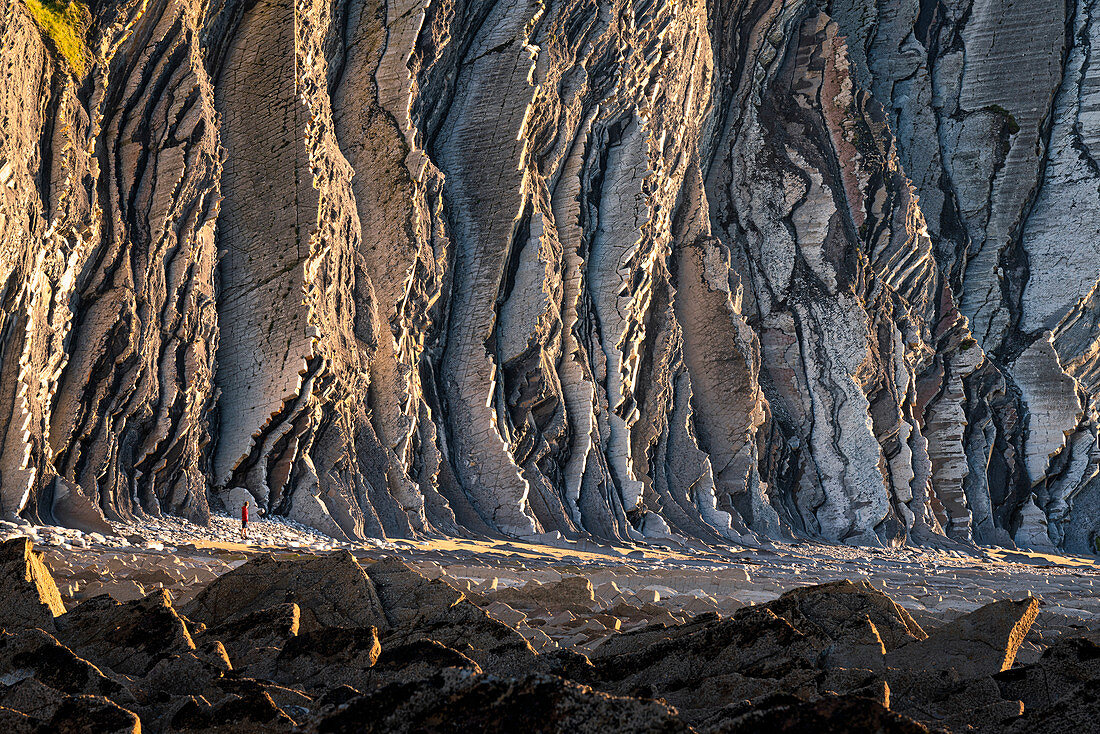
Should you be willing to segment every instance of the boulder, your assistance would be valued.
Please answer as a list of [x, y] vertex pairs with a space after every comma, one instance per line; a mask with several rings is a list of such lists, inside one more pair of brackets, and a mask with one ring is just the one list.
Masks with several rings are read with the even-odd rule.
[[502, 602], [498, 602], [494, 601], [485, 608], [486, 612], [493, 618], [511, 627], [516, 627], [527, 619], [527, 615]]
[[136, 714], [119, 706], [106, 698], [95, 696], [84, 695], [68, 697], [64, 700], [44, 729], [52, 734], [141, 734], [141, 724]]
[[142, 584], [132, 579], [108, 579], [101, 581], [94, 581], [79, 590], [76, 597], [84, 599], [106, 595], [119, 602], [128, 602], [143, 598], [149, 593]]
[[928, 734], [929, 729], [917, 721], [892, 712], [881, 704], [868, 698], [853, 696], [826, 696], [815, 701], [783, 700], [752, 708], [707, 729], [708, 734], [757, 734], [761, 732], [772, 734], [802, 734], [807, 731], [816, 734], [854, 734], [858, 732], [872, 732], [876, 734]]
[[1051, 734], [1055, 732], [1065, 732], [1069, 734], [1084, 734], [1097, 731], [1100, 723], [1100, 689], [1095, 681], [1090, 684], [1077, 687], [1059, 698], [1057, 704], [1028, 712], [1009, 727], [1001, 729], [1009, 734]]
[[991, 676], [963, 677], [954, 667], [936, 670], [916, 668], [908, 669], [890, 669], [886, 671], [891, 695], [891, 709], [931, 725], [935, 725], [951, 731], [968, 731], [993, 727], [991, 731], [1000, 734], [1004, 721], [1019, 716], [1022, 706], [1020, 700], [1009, 700], [1004, 697]]
[[396, 630], [383, 636], [382, 642], [383, 648], [406, 645], [423, 640], [432, 640], [455, 650], [472, 659], [487, 672], [492, 672], [500, 676], [523, 675], [537, 664], [537, 655], [525, 638], [514, 629], [489, 617], [485, 612], [469, 602], [464, 601], [453, 606], [446, 616], [437, 618], [431, 623]]
[[838, 631], [838, 637], [830, 642], [823, 654], [820, 662], [824, 668], [848, 668], [869, 669], [879, 671], [884, 667], [886, 649], [882, 636], [877, 627], [867, 615], [851, 620]]
[[537, 653], [517, 630], [489, 617], [485, 611], [468, 602], [463, 600], [441, 614], [434, 615], [434, 619], [413, 626], [393, 630], [382, 637], [383, 649], [424, 640], [436, 641], [463, 654], [476, 662], [484, 671], [500, 675], [521, 675], [532, 670], [537, 664]]
[[254, 496], [248, 490], [241, 487], [231, 487], [218, 494], [221, 501], [230, 517], [237, 519], [241, 518], [241, 510], [246, 501], [249, 503], [251, 512], [256, 515], [257, 502]]
[[805, 634], [832, 642], [853, 639], [862, 645], [867, 639], [867, 621], [871, 623], [884, 648], [888, 651], [917, 640], [923, 640], [928, 636], [906, 610], [868, 582], [844, 580], [790, 590], [764, 606], [790, 622]]
[[218, 683], [218, 687], [226, 694], [245, 699], [262, 695], [266, 695], [281, 709], [293, 718], [298, 719], [310, 709], [316, 709], [317, 705], [314, 699], [299, 689], [280, 685], [273, 682], [234, 675], [221, 679]]
[[886, 659], [888, 667], [915, 670], [938, 671], [953, 667], [963, 679], [989, 675], [1011, 668], [1017, 650], [1024, 640], [1038, 613], [1039, 603], [1034, 597], [1018, 601], [1003, 600], [991, 603], [935, 630], [927, 639], [912, 642], [888, 653]]
[[706, 614], [678, 627], [655, 626], [614, 636], [591, 653], [595, 671], [593, 685], [620, 695], [659, 696], [681, 711], [687, 721], [697, 720], [733, 700], [753, 697], [784, 688], [796, 688], [811, 684], [818, 671], [817, 665], [820, 649], [811, 638], [767, 608], [755, 606], [729, 620]]
[[11, 630], [21, 628], [39, 628], [49, 631], [54, 630], [54, 618], [66, 612], [59, 592], [50, 572], [43, 562], [41, 553], [35, 551], [29, 538], [18, 537], [0, 544], [0, 586], [3, 590], [0, 600], [0, 628]]
[[464, 600], [466, 595], [441, 581], [429, 579], [407, 564], [395, 558], [385, 558], [368, 566], [366, 571], [376, 590], [386, 617], [395, 628], [410, 628], [432, 623], [446, 618], [450, 609]]
[[1022, 700], [1027, 711], [1040, 710], [1054, 705], [1065, 695], [1083, 685], [1100, 685], [1100, 644], [1090, 638], [1076, 637], [1063, 637], [1052, 643], [1042, 654], [1038, 661], [1030, 665], [1014, 667], [993, 676], [1005, 698]]
[[106, 596], [96, 597], [78, 606], [58, 620], [58, 638], [97, 665], [130, 676], [143, 676], [162, 659], [196, 650], [186, 624], [173, 607], [167, 592], [161, 590], [142, 599], [121, 604]]
[[440, 673], [428, 679], [406, 684], [394, 684], [368, 695], [350, 699], [341, 706], [327, 708], [303, 727], [306, 732], [337, 734], [344, 732], [400, 734], [468, 731], [489, 734], [584, 732], [647, 734], [669, 734], [692, 731], [668, 707], [658, 702], [610, 696], [580, 685], [551, 676], [528, 676], [518, 680], [472, 674], [466, 671], [456, 670]]
[[274, 702], [270, 694], [265, 691], [257, 691], [229, 697], [213, 705], [204, 699], [195, 697], [189, 698], [169, 717], [165, 727], [165, 732], [187, 732], [191, 734], [225, 732], [236, 734], [267, 734], [271, 732], [291, 732], [295, 726], [295, 720]]
[[48, 633], [37, 629], [27, 629], [9, 633], [0, 631], [0, 680], [8, 694], [12, 685], [31, 678], [63, 695], [76, 695], [85, 694], [116, 698], [123, 694], [124, 686], [110, 678], [94, 665], [79, 657]]
[[403, 562], [392, 558], [383, 560], [369, 566], [368, 573], [376, 588], [385, 614], [392, 626], [388, 631], [380, 631], [383, 649], [424, 640], [436, 641], [471, 658], [485, 671], [503, 675], [525, 674], [535, 665], [536, 652], [515, 629], [490, 617], [486, 611], [467, 601], [463, 593], [440, 581], [430, 580]]
[[289, 640], [275, 660], [273, 679], [278, 682], [301, 687], [308, 691], [324, 690], [339, 685], [346, 685], [361, 690], [371, 685], [371, 669], [377, 660], [381, 651], [377, 628], [327, 628], [304, 632]]
[[302, 631], [331, 627], [376, 627], [387, 630], [389, 625], [374, 585], [352, 555], [347, 550], [304, 559], [278, 560], [265, 554], [214, 580], [183, 608], [186, 617], [214, 626], [236, 616], [289, 603], [297, 604], [300, 610], [299, 624]]
[[144, 675], [139, 684], [147, 694], [165, 694], [172, 696], [207, 695], [231, 668], [223, 649], [218, 642], [212, 649], [188, 651], [162, 658]]
[[300, 609], [296, 603], [286, 603], [266, 609], [238, 614], [203, 632], [203, 638], [219, 640], [224, 646], [234, 668], [251, 675], [260, 674], [254, 671], [268, 670], [286, 643], [298, 634], [300, 623]]
[[0, 706], [19, 711], [36, 719], [47, 721], [51, 718], [66, 696], [57, 690], [50, 687], [33, 677], [28, 677], [0, 689]]
[[592, 610], [596, 608], [595, 593], [592, 583], [588, 578], [581, 576], [567, 576], [556, 582], [541, 585], [534, 583], [529, 583], [522, 587], [515, 587], [499, 590], [491, 595], [492, 600], [504, 603], [515, 608], [528, 609], [539, 607], [551, 609], [569, 609]]
[[473, 673], [482, 673], [480, 666], [471, 658], [434, 640], [419, 640], [408, 644], [384, 648], [373, 666], [369, 671], [370, 676], [368, 686], [360, 690], [367, 691], [396, 683], [407, 683], [428, 678], [444, 670], [451, 668], [463, 669]]
[[0, 700], [0, 726], [4, 727], [5, 734], [54, 734], [58, 733], [79, 734], [141, 734], [140, 721], [135, 713], [104, 697], [88, 694], [67, 696], [31, 678], [11, 686], [4, 687]]

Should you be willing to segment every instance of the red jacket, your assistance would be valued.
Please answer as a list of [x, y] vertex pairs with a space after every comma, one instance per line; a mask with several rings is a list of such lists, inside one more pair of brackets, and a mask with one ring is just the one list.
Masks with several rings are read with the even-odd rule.
[[241, 512], [241, 518], [242, 524], [247, 524], [249, 518], [248, 505], [242, 505]]

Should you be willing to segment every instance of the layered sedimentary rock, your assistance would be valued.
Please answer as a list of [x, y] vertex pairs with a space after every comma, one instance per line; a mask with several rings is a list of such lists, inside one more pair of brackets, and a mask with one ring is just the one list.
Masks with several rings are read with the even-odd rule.
[[[209, 732], [457, 731], [472, 724], [480, 731], [721, 732], [795, 731], [956, 732], [1048, 732], [1052, 723], [1092, 731], [1100, 708], [1094, 689], [1100, 679], [1100, 651], [1087, 616], [1057, 619], [1031, 595], [979, 604], [955, 598], [934, 611], [891, 582], [899, 601], [922, 610], [913, 615], [868, 580], [807, 585], [807, 575], [787, 578], [797, 586], [780, 595], [775, 585], [749, 605], [737, 599], [754, 594], [732, 566], [664, 565], [646, 570], [503, 555], [489, 561], [500, 566], [455, 564], [459, 578], [430, 560], [413, 567], [396, 558], [358, 559], [348, 553], [229, 561], [230, 556], [172, 557], [178, 565], [207, 564], [215, 580], [185, 579], [193, 599], [184, 604], [165, 589], [119, 602], [104, 593], [68, 607], [39, 605], [56, 583], [26, 537], [0, 544], [1, 568], [23, 593], [0, 597], [1, 720], [17, 725], [14, 731]], [[974, 571], [973, 560], [904, 549], [861, 555], [871, 565], [898, 553], [969, 565], [980, 590], [1007, 568]], [[1010, 577], [1017, 590], [1038, 580], [1046, 596], [1051, 577], [1081, 587], [1091, 582], [1063, 566]], [[65, 575], [86, 563], [101, 564], [106, 556], [51, 550], [45, 561]], [[115, 573], [144, 558], [161, 573], [182, 568], [151, 551], [110, 560]], [[640, 587], [653, 572], [681, 588], [702, 581], [722, 599], [721, 605], [700, 588], [684, 594], [663, 586]], [[504, 571], [509, 585], [482, 583], [472, 590], [469, 575]], [[576, 572], [623, 581], [594, 584]], [[819, 560], [839, 551], [813, 548]], [[943, 572], [935, 580], [963, 581]], [[782, 564], [760, 567], [767, 576]]]
[[1092, 551], [1100, 524], [1100, 447], [1097, 436], [1100, 175], [1092, 156], [1099, 122], [1092, 4], [838, 0], [823, 6], [801, 0], [530, 2], [490, 0], [157, 0], [105, 0], [88, 6], [84, 70], [74, 71], [20, 0], [5, 0], [0, 58], [0, 511], [33, 519], [98, 522], [169, 511], [196, 519], [247, 501], [341, 537], [446, 533], [727, 543], [806, 536], [860, 544], [983, 542]]

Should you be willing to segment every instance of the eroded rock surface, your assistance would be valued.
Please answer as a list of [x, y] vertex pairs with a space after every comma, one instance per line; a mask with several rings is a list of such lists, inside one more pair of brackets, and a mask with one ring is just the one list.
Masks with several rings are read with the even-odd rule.
[[671, 734], [691, 731], [686, 724], [675, 717], [674, 711], [658, 702], [609, 696], [559, 678], [535, 677], [507, 681], [476, 676], [457, 671], [405, 685], [394, 684], [367, 696], [351, 699], [333, 713], [322, 713], [315, 727], [306, 730], [320, 732], [439, 732], [455, 730], [450, 722], [462, 722], [480, 731], [501, 733], [520, 731], [545, 732], [578, 731], [634, 732]]
[[43, 562], [41, 553], [34, 551], [32, 542], [25, 538], [16, 538], [0, 544], [0, 587], [3, 591], [0, 603], [0, 628], [11, 630], [22, 628], [39, 628], [50, 630], [54, 628], [54, 617], [65, 613], [65, 607], [53, 578]]
[[748, 0], [616, 0], [510, 3], [493, 0], [237, 0], [92, 3], [74, 28], [83, 62], [66, 61], [20, 0], [3, 0], [0, 70], [0, 514], [97, 530], [167, 512], [205, 522], [211, 510], [236, 512], [244, 501], [342, 539], [464, 533], [622, 541], [746, 543], [804, 535], [855, 544], [979, 542], [1094, 552], [1100, 515], [1098, 231], [1096, 9], [1089, 3]]
[[1039, 602], [1033, 598], [1017, 602], [1011, 601], [995, 602], [964, 616], [937, 630], [928, 638], [908, 644], [894, 651], [887, 659], [888, 663], [905, 659], [908, 667], [935, 671], [953, 668], [963, 677], [975, 677], [982, 674], [991, 674], [1006, 670], [1012, 666], [1019, 648], [1036, 618], [1039, 610]]
[[185, 609], [187, 616], [210, 626], [216, 621], [251, 613], [259, 613], [277, 606], [292, 604], [298, 606], [297, 619], [288, 625], [291, 630], [313, 630], [324, 627], [388, 625], [374, 585], [351, 554], [345, 551], [325, 556], [314, 557], [304, 562], [280, 561], [268, 555], [261, 556], [219, 578], [201, 591]]
[[[447, 731], [610, 731], [709, 732], [870, 730], [902, 734], [930, 731], [1030, 732], [1067, 723], [1085, 727], [1100, 714], [1093, 690], [1100, 681], [1100, 653], [1093, 635], [1063, 634], [1030, 663], [1014, 661], [1022, 642], [1043, 628], [1035, 598], [995, 602], [958, 617], [926, 615], [926, 631], [887, 594], [865, 582], [834, 582], [793, 589], [775, 600], [726, 613], [672, 614], [659, 597], [677, 592], [655, 584], [632, 593], [614, 583], [592, 583], [602, 571], [579, 574], [528, 589], [526, 611], [508, 624], [487, 614], [507, 589], [488, 584], [468, 598], [450, 573], [433, 579], [394, 557], [360, 563], [345, 552], [316, 557], [261, 557], [210, 583], [194, 599], [205, 621], [179, 614], [165, 590], [124, 604], [102, 595], [80, 603], [56, 619], [56, 636], [35, 627], [0, 632], [0, 721], [20, 731], [224, 732]], [[295, 585], [310, 576], [318, 590], [337, 590], [351, 575], [373, 585], [377, 600], [364, 617]], [[555, 628], [555, 642], [536, 649], [524, 639], [529, 632]], [[298, 600], [252, 610], [271, 598], [290, 595]], [[242, 597], [236, 606], [225, 603], [232, 588]], [[631, 623], [628, 608], [647, 619]], [[244, 596], [245, 582], [259, 593]], [[589, 605], [577, 604], [578, 590]]]
[[72, 648], [94, 662], [127, 675], [145, 675], [159, 662], [169, 657], [194, 650], [195, 644], [184, 621], [175, 610], [167, 592], [159, 591], [139, 600], [121, 603], [104, 594], [80, 605], [60, 620], [59, 638]]

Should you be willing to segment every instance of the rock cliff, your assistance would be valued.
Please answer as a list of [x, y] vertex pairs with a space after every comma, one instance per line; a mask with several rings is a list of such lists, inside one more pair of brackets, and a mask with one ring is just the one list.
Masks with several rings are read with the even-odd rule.
[[1100, 19], [1093, 0], [1024, 3], [1011, 0], [102, 0], [68, 6], [80, 62], [41, 18], [64, 4], [0, 0], [0, 513], [39, 521], [100, 522], [168, 512], [199, 520], [246, 500], [339, 537], [465, 534], [733, 543], [804, 536], [861, 544], [982, 542], [1094, 552], [1100, 524], [1100, 244], [1100, 66], [1090, 58]]

